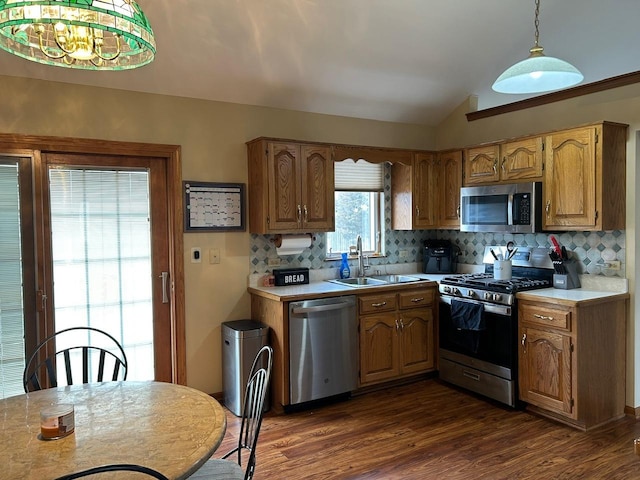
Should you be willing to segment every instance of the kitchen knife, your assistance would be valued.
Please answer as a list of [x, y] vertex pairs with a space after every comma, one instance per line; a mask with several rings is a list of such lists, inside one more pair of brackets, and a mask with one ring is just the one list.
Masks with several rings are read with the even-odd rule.
[[562, 253], [561, 248], [558, 242], [554, 236], [552, 235], [551, 234], [550, 239], [554, 246], [555, 251], [560, 258], [562, 258]]

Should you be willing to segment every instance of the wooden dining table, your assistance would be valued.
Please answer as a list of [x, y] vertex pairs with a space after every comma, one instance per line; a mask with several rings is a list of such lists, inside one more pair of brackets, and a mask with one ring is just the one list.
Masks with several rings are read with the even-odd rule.
[[[133, 463], [156, 469], [171, 479], [185, 479], [198, 469], [218, 449], [226, 430], [226, 415], [222, 407], [215, 399], [200, 391], [181, 385], [157, 382], [122, 381], [78, 385], [41, 390], [0, 400], [0, 478], [15, 480], [23, 479], [44, 480], [101, 465], [119, 463]], [[74, 405], [75, 431], [64, 438], [47, 441], [40, 439], [40, 410], [58, 404], [70, 404]], [[128, 478], [126, 472], [119, 474], [102, 474], [101, 478]]]

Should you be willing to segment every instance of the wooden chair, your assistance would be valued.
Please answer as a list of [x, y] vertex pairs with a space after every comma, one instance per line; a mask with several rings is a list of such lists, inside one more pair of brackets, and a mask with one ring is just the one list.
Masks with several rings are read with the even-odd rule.
[[91, 468], [86, 470], [65, 475], [64, 475], [54, 480], [70, 480], [97, 474], [104, 472], [127, 471], [143, 473], [151, 477], [161, 480], [170, 480], [165, 475], [151, 468], [133, 464], [116, 464], [112, 465], [105, 465]]
[[[204, 479], [249, 480], [253, 478], [256, 464], [256, 448], [260, 429], [264, 413], [264, 404], [270, 380], [273, 360], [273, 349], [269, 346], [264, 346], [258, 353], [253, 361], [245, 391], [243, 413], [238, 445], [219, 459], [210, 459], [197, 471], [189, 479]], [[242, 456], [243, 450], [248, 450], [246, 465], [243, 470]], [[236, 455], [235, 462], [229, 458]], [[266, 363], [266, 367], [262, 366]]]
[[[23, 385], [26, 392], [56, 387], [60, 384], [67, 385], [108, 381], [126, 380], [127, 374], [127, 358], [121, 345], [114, 337], [103, 331], [92, 327], [72, 327], [58, 332], [48, 337], [38, 345], [28, 361], [23, 374]], [[58, 351], [55, 344], [64, 342], [68, 344], [79, 334], [84, 337], [83, 343], [91, 343], [60, 347]], [[59, 364], [64, 365], [64, 378], [58, 379], [57, 368]]]

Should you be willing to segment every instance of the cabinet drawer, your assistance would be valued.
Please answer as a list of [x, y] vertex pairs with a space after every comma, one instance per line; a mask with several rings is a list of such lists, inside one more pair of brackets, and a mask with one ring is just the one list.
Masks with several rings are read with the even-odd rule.
[[390, 293], [388, 294], [383, 294], [363, 296], [358, 296], [359, 310], [359, 314], [364, 314], [385, 311], [396, 310], [396, 293]]
[[521, 303], [519, 311], [519, 321], [524, 322], [547, 326], [567, 331], [571, 331], [571, 311], [567, 310], [563, 310], [536, 305], [522, 305]]
[[413, 308], [426, 305], [430, 305], [434, 302], [435, 294], [435, 289], [426, 289], [424, 290], [417, 290], [399, 293], [398, 297], [399, 301], [399, 309]]

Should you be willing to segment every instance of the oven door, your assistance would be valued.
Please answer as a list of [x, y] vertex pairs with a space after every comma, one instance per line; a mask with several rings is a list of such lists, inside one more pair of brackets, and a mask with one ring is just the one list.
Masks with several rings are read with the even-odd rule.
[[[461, 355], [509, 370], [515, 370], [517, 349], [517, 325], [516, 314], [513, 307], [492, 304], [475, 300], [466, 300], [441, 294], [439, 309], [439, 349], [451, 352]], [[451, 301], [454, 299], [460, 301], [483, 305], [483, 325], [484, 329], [479, 331], [458, 329], [452, 320], [451, 311]], [[514, 375], [515, 371], [509, 373]]]

